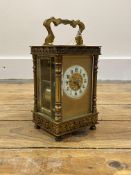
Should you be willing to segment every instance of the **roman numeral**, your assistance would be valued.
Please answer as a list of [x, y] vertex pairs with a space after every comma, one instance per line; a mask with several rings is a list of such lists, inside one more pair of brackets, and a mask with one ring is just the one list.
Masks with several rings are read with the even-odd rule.
[[78, 68], [75, 68], [75, 72], [78, 72]]
[[71, 74], [73, 74], [73, 70], [71, 70]]
[[69, 79], [69, 77], [71, 76], [67, 75], [67, 79]]

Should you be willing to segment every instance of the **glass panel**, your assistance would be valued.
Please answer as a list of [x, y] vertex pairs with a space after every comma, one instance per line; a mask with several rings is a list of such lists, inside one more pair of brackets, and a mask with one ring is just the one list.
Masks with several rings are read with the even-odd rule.
[[51, 104], [51, 71], [50, 73], [51, 67], [51, 63], [50, 58], [48, 59], [42, 59], [41, 62], [41, 111], [48, 114], [48, 115], [50, 114]]
[[42, 107], [44, 107], [50, 110], [51, 95], [50, 82], [45, 81], [43, 80], [41, 85], [41, 89], [42, 93], [41, 100]]
[[54, 58], [52, 57], [47, 57], [49, 58], [43, 57], [39, 57], [37, 64], [38, 76], [38, 94], [39, 99], [38, 103], [39, 109], [40, 112], [45, 113], [50, 116], [52, 117], [54, 116], [55, 98], [55, 71]]
[[51, 62], [49, 57], [48, 59], [45, 59], [41, 60], [41, 80], [45, 80], [50, 81], [51, 77], [50, 73], [50, 69], [51, 65], [50, 66]]

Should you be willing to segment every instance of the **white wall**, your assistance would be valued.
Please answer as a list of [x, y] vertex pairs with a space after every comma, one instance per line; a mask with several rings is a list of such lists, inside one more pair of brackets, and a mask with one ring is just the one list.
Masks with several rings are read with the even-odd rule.
[[[45, 19], [52, 16], [70, 19], [79, 19], [83, 21], [86, 25], [86, 29], [83, 34], [84, 40], [85, 45], [102, 45], [102, 58], [119, 58], [124, 59], [131, 58], [131, 0], [0, 0], [0, 59], [21, 58], [31, 57], [29, 45], [42, 45], [47, 34], [47, 33], [42, 24]], [[60, 25], [56, 29], [53, 25], [54, 32], [56, 36], [55, 44], [74, 44], [74, 37], [76, 33], [77, 29], [73, 29], [69, 26]], [[112, 77], [114, 76], [112, 73]]]
[[[120, 59], [100, 59], [99, 61], [98, 68], [99, 66], [98, 73], [98, 80], [129, 80], [127, 81], [131, 80], [131, 59], [124, 59], [126, 60]], [[22, 59], [26, 57], [21, 57], [18, 59], [0, 59], [0, 79], [32, 79], [33, 77], [32, 60], [27, 58], [28, 59]]]
[[[41, 45], [46, 35], [46, 31], [42, 25], [43, 21], [47, 18], [52, 16], [71, 19], [81, 19], [85, 23], [86, 27], [84, 34], [85, 44], [90, 45], [103, 45], [102, 50], [103, 56], [131, 56], [131, 0], [0, 0], [0, 55], [29, 55], [29, 45]], [[56, 36], [56, 43], [61, 44], [65, 43], [69, 44], [73, 44], [73, 38], [77, 30], [67, 26], [60, 26], [55, 30]]]

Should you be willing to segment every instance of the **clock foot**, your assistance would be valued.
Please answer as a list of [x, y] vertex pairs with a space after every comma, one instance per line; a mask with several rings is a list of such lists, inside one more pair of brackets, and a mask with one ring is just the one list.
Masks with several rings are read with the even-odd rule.
[[91, 125], [93, 126], [90, 126], [90, 130], [96, 130], [96, 126], [95, 125]]
[[55, 139], [55, 141], [62, 141], [63, 137], [62, 139], [62, 136], [56, 136]]
[[35, 124], [34, 127], [36, 129], [40, 129], [40, 126]]

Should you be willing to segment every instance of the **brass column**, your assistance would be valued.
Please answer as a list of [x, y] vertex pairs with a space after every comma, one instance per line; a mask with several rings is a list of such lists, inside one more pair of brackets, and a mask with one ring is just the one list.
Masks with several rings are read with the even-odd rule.
[[56, 56], [55, 59], [55, 83], [56, 81], [55, 88], [55, 121], [59, 121], [57, 122], [61, 121], [62, 117], [62, 112], [61, 97], [61, 84], [62, 68], [62, 56]]
[[97, 113], [96, 101], [97, 101], [96, 95], [97, 87], [97, 76], [98, 62], [98, 55], [94, 55], [93, 57], [94, 61], [93, 76], [93, 102], [92, 111], [93, 113]]
[[36, 57], [38, 56], [34, 55], [33, 56], [33, 67], [34, 81], [34, 112], [37, 112], [38, 108], [37, 110], [37, 58]]

